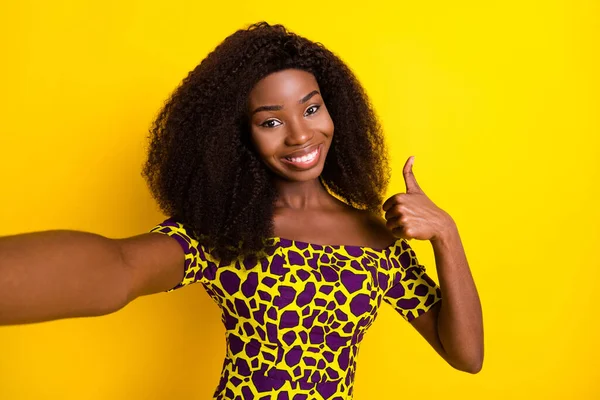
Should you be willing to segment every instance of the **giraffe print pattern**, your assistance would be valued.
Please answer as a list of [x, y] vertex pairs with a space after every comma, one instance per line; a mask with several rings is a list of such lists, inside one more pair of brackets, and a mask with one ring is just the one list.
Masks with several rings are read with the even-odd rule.
[[191, 237], [182, 224], [172, 219], [168, 219], [150, 231], [171, 236], [178, 241], [185, 253], [184, 279], [173, 290], [199, 281], [213, 300], [220, 306], [226, 331], [226, 355], [219, 384], [213, 399], [250, 400], [352, 400], [356, 360], [360, 342], [375, 319], [382, 300], [392, 305], [408, 322], [424, 313], [442, 297], [439, 288], [425, 271], [405, 239], [401, 239], [384, 249], [343, 245], [320, 245], [279, 238], [265, 239], [265, 256], [258, 260], [238, 259], [227, 265], [221, 265], [199, 241]]

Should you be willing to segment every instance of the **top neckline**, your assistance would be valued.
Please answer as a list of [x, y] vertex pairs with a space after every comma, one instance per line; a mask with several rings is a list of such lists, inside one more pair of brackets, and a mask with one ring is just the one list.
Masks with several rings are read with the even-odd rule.
[[335, 244], [321, 244], [285, 238], [277, 236], [266, 238], [266, 240], [271, 241], [275, 241], [279, 243], [283, 241], [288, 242], [291, 244], [299, 244], [306, 245], [304, 247], [310, 246], [314, 248], [319, 247], [323, 248], [327, 247], [339, 249], [354, 249], [369, 250], [381, 253], [391, 250], [397, 247], [402, 240], [401, 238], [396, 239], [396, 240], [384, 248], [378, 248], [367, 246], [357, 245]]

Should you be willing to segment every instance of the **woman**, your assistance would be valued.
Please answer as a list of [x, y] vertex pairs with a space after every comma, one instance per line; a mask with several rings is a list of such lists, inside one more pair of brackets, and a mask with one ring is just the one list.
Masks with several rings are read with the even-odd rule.
[[[172, 95], [154, 123], [144, 176], [164, 213], [171, 216], [148, 233], [125, 239], [108, 239], [95, 234], [70, 231], [39, 232], [0, 238], [0, 324], [17, 324], [73, 317], [101, 315], [117, 311], [139, 296], [174, 289], [199, 281], [221, 308], [226, 331], [227, 353], [215, 399], [351, 399], [356, 357], [361, 340], [375, 318], [382, 300], [392, 305], [454, 368], [473, 373], [480, 371], [483, 358], [483, 335], [481, 307], [456, 226], [451, 217], [427, 198], [412, 173], [412, 156], [403, 169], [407, 190], [382, 202], [389, 176], [383, 135], [364, 91], [348, 67], [326, 48], [287, 31], [283, 26], [258, 23], [227, 38], [193, 70]], [[440, 286], [430, 279], [406, 240], [428, 240], [433, 244]]]

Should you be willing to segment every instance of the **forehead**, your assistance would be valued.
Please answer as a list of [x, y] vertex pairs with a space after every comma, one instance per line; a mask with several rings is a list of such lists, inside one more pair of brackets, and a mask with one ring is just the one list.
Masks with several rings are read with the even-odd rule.
[[296, 102], [311, 91], [319, 89], [316, 79], [311, 73], [301, 70], [289, 69], [287, 70], [279, 71], [271, 74], [262, 79], [255, 85], [250, 93], [249, 100], [251, 105], [278, 104], [282, 104], [288, 102]]

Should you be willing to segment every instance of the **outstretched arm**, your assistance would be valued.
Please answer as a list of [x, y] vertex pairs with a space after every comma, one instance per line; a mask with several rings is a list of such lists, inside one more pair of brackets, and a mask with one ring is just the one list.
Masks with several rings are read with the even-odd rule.
[[181, 280], [183, 273], [183, 251], [175, 240], [165, 235], [146, 234], [124, 239], [110, 239], [96, 234], [74, 231], [47, 231], [0, 237], [0, 325], [31, 323], [65, 318], [104, 315], [118, 310], [137, 297], [170, 289]]

